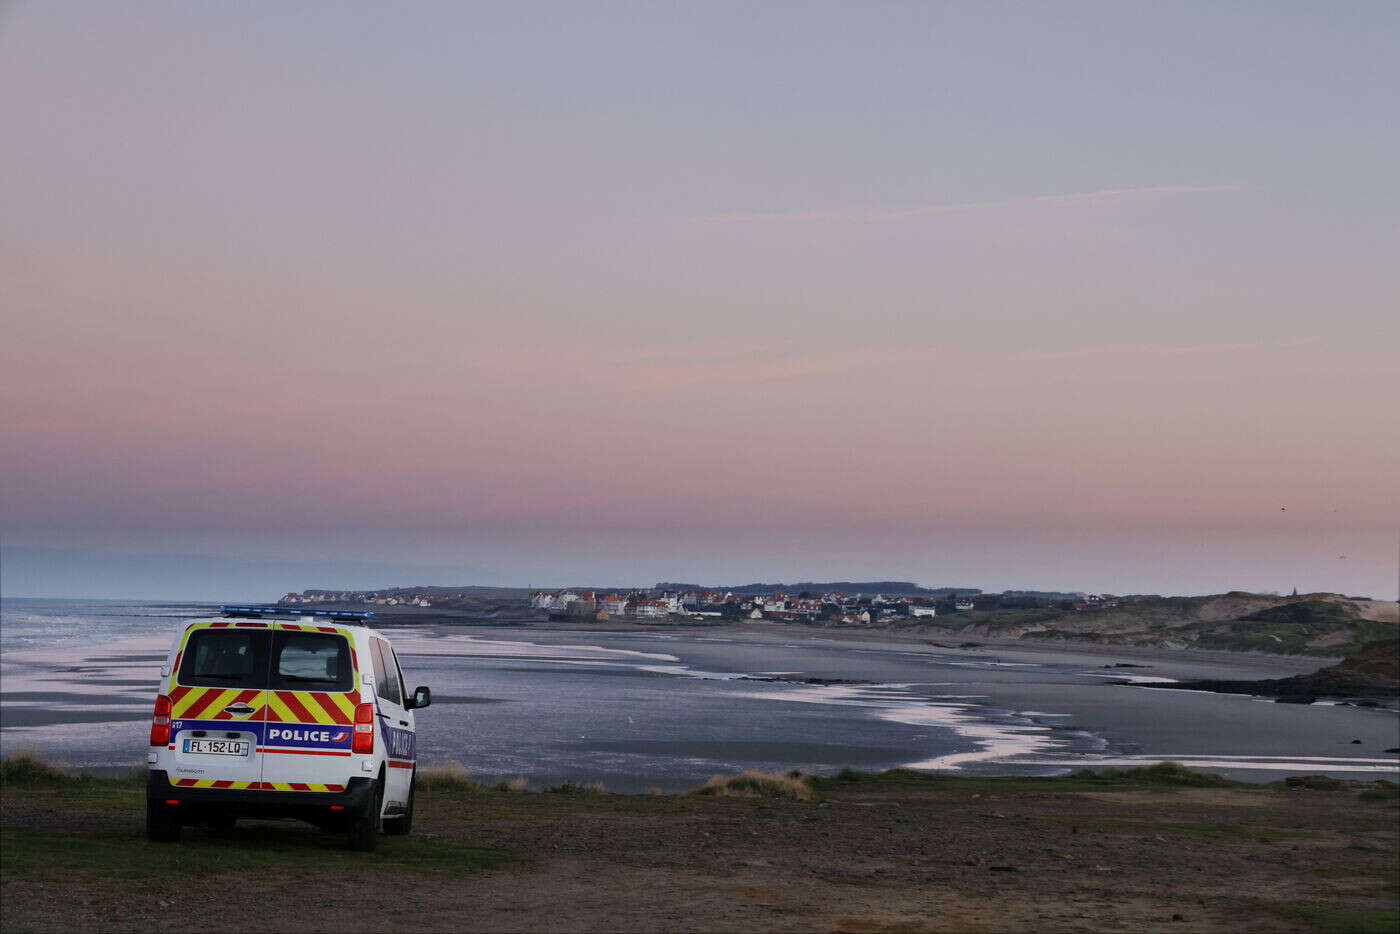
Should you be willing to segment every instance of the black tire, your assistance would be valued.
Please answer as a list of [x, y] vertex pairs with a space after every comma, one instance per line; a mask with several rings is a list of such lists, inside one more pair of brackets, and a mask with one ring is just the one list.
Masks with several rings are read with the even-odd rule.
[[169, 809], [152, 801], [148, 801], [146, 821], [147, 839], [152, 842], [165, 843], [178, 842], [181, 836], [182, 824], [181, 818]]
[[348, 847], [352, 850], [363, 852], [372, 852], [377, 848], [381, 829], [381, 813], [383, 797], [383, 781], [376, 781], [368, 803], [364, 811], [354, 817], [348, 828], [347, 835]]
[[384, 834], [399, 836], [411, 834], [414, 812], [416, 780], [416, 768], [410, 778], [410, 786], [405, 809], [403, 814], [385, 822], [384, 829]]

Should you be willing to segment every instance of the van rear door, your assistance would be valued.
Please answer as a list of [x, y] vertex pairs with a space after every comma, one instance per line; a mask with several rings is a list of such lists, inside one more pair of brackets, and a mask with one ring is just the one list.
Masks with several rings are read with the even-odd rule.
[[174, 751], [174, 766], [169, 775], [171, 783], [179, 786], [245, 789], [260, 788], [268, 650], [270, 636], [268, 624], [257, 622], [208, 621], [190, 624], [184, 632], [166, 691], [171, 701], [171, 738], [167, 749]]
[[332, 792], [345, 790], [351, 775], [354, 714], [360, 696], [360, 680], [352, 633], [339, 627], [276, 622], [271, 635], [262, 778], [266, 790]]

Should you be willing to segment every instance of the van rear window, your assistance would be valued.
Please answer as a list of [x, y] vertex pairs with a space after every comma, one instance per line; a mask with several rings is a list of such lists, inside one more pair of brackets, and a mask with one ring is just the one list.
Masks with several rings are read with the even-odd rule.
[[180, 685], [222, 687], [241, 690], [330, 691], [351, 691], [355, 683], [348, 643], [344, 637], [334, 634], [285, 631], [217, 629], [199, 629], [190, 635], [178, 675]]
[[178, 677], [179, 683], [186, 685], [248, 689], [260, 689], [266, 686], [268, 633], [245, 630], [219, 629], [200, 629], [192, 633], [188, 641]]
[[353, 689], [353, 675], [347, 641], [341, 636], [322, 633], [304, 633], [279, 631], [274, 634], [272, 670], [269, 687], [279, 690], [345, 691]]

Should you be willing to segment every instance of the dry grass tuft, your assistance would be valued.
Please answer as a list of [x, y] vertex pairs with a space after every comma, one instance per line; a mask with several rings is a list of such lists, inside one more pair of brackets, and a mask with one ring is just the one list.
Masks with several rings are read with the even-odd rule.
[[12, 754], [0, 761], [0, 785], [31, 787], [42, 787], [66, 785], [90, 780], [90, 776], [73, 774], [67, 770], [46, 760], [38, 753], [25, 751]]
[[767, 773], [756, 770], [748, 770], [736, 776], [714, 776], [691, 793], [699, 795], [750, 797], [785, 798], [802, 801], [811, 801], [817, 798], [816, 793], [804, 777]]
[[443, 764], [417, 770], [416, 781], [419, 787], [432, 790], [481, 791], [485, 789], [482, 784], [472, 779], [464, 766], [458, 762], [450, 761]]

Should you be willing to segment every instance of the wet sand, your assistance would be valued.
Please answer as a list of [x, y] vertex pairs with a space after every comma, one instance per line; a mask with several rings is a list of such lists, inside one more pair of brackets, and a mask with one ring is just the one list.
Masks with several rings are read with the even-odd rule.
[[[486, 779], [523, 774], [537, 784], [566, 780], [602, 780], [619, 790], [690, 787], [711, 774], [751, 766], [829, 771], [846, 764], [875, 768], [909, 765], [933, 770], [1049, 774], [1084, 766], [1173, 759], [1253, 782], [1312, 771], [1353, 778], [1400, 777], [1400, 759], [1384, 750], [1400, 746], [1400, 720], [1394, 712], [1327, 705], [1282, 705], [1251, 697], [1139, 687], [1134, 682], [1281, 677], [1315, 670], [1329, 659], [1016, 642], [953, 648], [887, 631], [835, 631], [762, 623], [721, 626], [506, 627], [439, 625], [390, 628], [410, 681], [434, 686], [436, 707], [420, 714], [422, 761], [457, 760]], [[139, 641], [68, 654], [11, 653], [4, 658], [7, 693], [1, 699], [4, 748], [55, 748], [59, 759], [93, 767], [138, 763], [160, 655]], [[810, 677], [835, 684], [803, 684]]]

